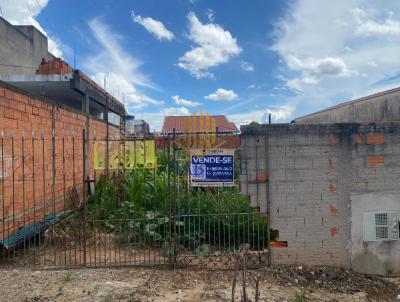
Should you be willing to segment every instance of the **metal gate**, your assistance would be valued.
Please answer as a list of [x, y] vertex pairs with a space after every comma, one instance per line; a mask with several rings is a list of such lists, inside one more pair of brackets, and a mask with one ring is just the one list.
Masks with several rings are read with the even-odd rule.
[[[139, 265], [195, 266], [220, 269], [233, 267], [235, 254], [242, 250], [248, 250], [253, 266], [265, 265], [268, 261], [267, 251], [269, 232], [266, 216], [250, 205], [247, 196], [242, 196], [239, 191], [240, 150], [235, 150], [234, 186], [228, 187], [194, 187], [190, 185], [190, 157], [181, 142], [187, 135], [174, 133], [157, 139], [151, 138], [115, 140], [99, 140], [88, 138], [84, 131], [70, 135], [61, 135], [41, 133], [18, 137], [2, 135], [0, 148], [1, 158], [0, 169], [1, 185], [1, 266], [75, 267], [109, 267]], [[198, 133], [189, 140], [202, 141]], [[214, 133], [217, 140], [223, 140], [222, 134]]]

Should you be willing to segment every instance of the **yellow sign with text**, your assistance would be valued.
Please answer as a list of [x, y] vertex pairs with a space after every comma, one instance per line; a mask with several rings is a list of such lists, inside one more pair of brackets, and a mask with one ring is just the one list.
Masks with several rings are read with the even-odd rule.
[[99, 170], [106, 169], [107, 163], [106, 156], [107, 158], [107, 147], [108, 149], [108, 169], [130, 169], [145, 168], [150, 169], [155, 168], [157, 163], [155, 141], [153, 140], [138, 140], [134, 141], [108, 141], [108, 145], [106, 141], [94, 141], [93, 152], [94, 169]]

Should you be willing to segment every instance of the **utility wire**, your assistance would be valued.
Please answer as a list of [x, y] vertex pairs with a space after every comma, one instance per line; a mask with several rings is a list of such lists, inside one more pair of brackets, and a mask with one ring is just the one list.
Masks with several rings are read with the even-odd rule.
[[29, 4], [28, 4], [27, 0], [24, 0], [29, 12], [30, 12], [30, 13], [33, 18], [33, 14]]
[[40, 11], [43, 15], [45, 19], [50, 30], [54, 29], [54, 28], [51, 23], [45, 11], [38, 1], [39, 0], [35, 0], [36, 3], [40, 10]]

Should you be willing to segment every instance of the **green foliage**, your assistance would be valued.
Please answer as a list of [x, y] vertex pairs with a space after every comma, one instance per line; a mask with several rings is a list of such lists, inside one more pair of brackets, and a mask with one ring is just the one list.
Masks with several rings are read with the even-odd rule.
[[162, 245], [161, 252], [162, 250], [162, 255], [167, 258], [170, 261], [176, 258], [181, 251], [183, 250], [183, 246], [178, 243], [172, 238], [170, 237], [171, 238], [166, 238]]
[[72, 277], [72, 273], [71, 271], [67, 271], [63, 274], [62, 279], [62, 281], [65, 283], [71, 281]]
[[238, 249], [241, 243], [249, 243], [251, 247], [264, 248], [267, 244], [267, 224], [266, 217], [250, 206], [247, 197], [241, 196], [237, 188], [189, 188], [187, 182], [187, 163], [184, 152], [176, 152], [176, 158], [166, 152], [159, 152], [158, 157], [158, 169], [136, 169], [127, 171], [114, 175], [107, 182], [102, 175], [96, 184], [96, 192], [88, 197], [88, 219], [91, 223], [91, 229], [99, 228], [101, 232], [114, 232], [114, 242], [121, 245], [130, 244], [145, 246], [161, 247], [164, 255], [169, 258], [174, 257], [184, 248], [193, 250], [198, 257], [204, 257], [210, 254], [215, 247], [226, 249]]
[[210, 245], [208, 244], [201, 244], [203, 245], [199, 245], [195, 250], [195, 255], [200, 258], [202, 258], [206, 257], [210, 254], [211, 250]]
[[306, 302], [308, 298], [308, 293], [307, 289], [303, 289], [299, 291], [296, 291], [295, 296], [295, 298], [294, 296], [296, 302]]

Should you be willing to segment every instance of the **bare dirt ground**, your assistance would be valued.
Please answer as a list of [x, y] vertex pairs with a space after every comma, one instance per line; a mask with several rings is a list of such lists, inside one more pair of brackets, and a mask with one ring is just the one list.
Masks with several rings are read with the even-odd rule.
[[[138, 268], [96, 269], [62, 270], [32, 270], [24, 269], [0, 271], [0, 301], [44, 302], [51, 301], [76, 301], [83, 302], [96, 301], [100, 302], [119, 301], [152, 301], [156, 302], [185, 301], [230, 301], [233, 271], [214, 271], [181, 269], [175, 270]], [[400, 292], [400, 279], [375, 277], [371, 277], [336, 268], [322, 267], [276, 266], [260, 271], [248, 271], [247, 275], [249, 296], [254, 300], [254, 283], [253, 276], [257, 273], [261, 274], [260, 288], [261, 296], [260, 301], [295, 301], [295, 292], [307, 288], [307, 301], [328, 301], [332, 302], [353, 301], [398, 301], [397, 296]], [[237, 281], [236, 301], [240, 301], [241, 280]]]

